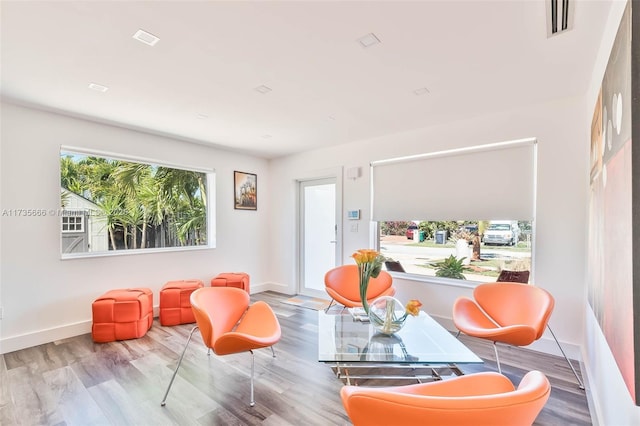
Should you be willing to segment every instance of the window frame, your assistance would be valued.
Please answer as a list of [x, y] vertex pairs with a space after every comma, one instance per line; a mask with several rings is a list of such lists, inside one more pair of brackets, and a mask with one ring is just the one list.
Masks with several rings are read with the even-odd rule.
[[[85, 233], [85, 216], [84, 211], [80, 210], [74, 210], [64, 209], [61, 218], [61, 233]], [[65, 223], [65, 219], [69, 219], [72, 218], [80, 218], [80, 229], [72, 229], [74, 230], [69, 229], [65, 230], [64, 227]], [[80, 214], [65, 214], [70, 212], [78, 213]], [[71, 225], [68, 222], [67, 225]]]
[[[69, 260], [83, 258], [118, 256], [125, 256], [143, 254], [205, 250], [216, 248], [216, 175], [216, 169], [199, 166], [181, 164], [150, 158], [72, 146], [61, 145], [58, 151], [58, 176], [61, 176], [60, 161], [64, 153], [75, 154], [87, 156], [101, 157], [110, 160], [115, 160], [181, 170], [203, 173], [206, 177], [205, 184], [207, 196], [206, 208], [206, 244], [190, 246], [159, 247], [119, 250], [112, 250], [76, 253], [63, 253], [62, 248], [62, 227], [60, 222], [60, 260]], [[83, 230], [89, 225], [83, 219]], [[65, 208], [59, 210], [59, 215], [63, 216]], [[74, 209], [66, 209], [69, 211]]]

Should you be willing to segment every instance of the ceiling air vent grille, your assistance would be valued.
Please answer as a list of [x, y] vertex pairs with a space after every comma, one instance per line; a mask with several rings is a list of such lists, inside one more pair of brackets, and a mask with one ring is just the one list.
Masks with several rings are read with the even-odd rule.
[[546, 0], [547, 18], [547, 36], [549, 37], [563, 33], [573, 28], [573, 12], [574, 2], [570, 2], [570, 0]]

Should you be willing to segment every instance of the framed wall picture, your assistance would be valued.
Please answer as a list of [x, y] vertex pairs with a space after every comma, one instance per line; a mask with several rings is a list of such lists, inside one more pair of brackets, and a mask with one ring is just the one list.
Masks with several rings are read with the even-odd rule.
[[234, 208], [241, 210], [257, 210], [257, 176], [256, 174], [234, 171]]

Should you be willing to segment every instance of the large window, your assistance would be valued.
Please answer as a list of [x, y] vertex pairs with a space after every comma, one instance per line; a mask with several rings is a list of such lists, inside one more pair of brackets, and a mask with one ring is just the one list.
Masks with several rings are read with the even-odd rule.
[[63, 257], [70, 257], [86, 254], [113, 253], [117, 252], [168, 249], [211, 246], [211, 219], [207, 202], [213, 177], [213, 171], [196, 170], [96, 154], [63, 148], [60, 153], [61, 233], [61, 248]]
[[[485, 282], [495, 281], [502, 271], [531, 271], [531, 222], [503, 220], [487, 221], [393, 221], [379, 222], [380, 237], [379, 244], [381, 253], [394, 262], [396, 269], [411, 274]], [[394, 265], [389, 265], [387, 269], [392, 269]]]
[[535, 215], [536, 173], [536, 139], [523, 139], [372, 162], [372, 219], [379, 224], [379, 248], [384, 255], [400, 262], [402, 266], [397, 269], [408, 273], [478, 281], [495, 281], [502, 270], [532, 271], [533, 226]]

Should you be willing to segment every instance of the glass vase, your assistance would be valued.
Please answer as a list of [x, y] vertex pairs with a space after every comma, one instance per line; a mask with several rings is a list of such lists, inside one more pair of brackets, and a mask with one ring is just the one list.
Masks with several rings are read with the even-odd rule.
[[371, 303], [369, 307], [369, 311], [368, 315], [371, 323], [373, 325], [377, 332], [387, 335], [392, 335], [400, 330], [404, 325], [407, 316], [405, 308], [399, 300], [389, 296], [382, 296]]

